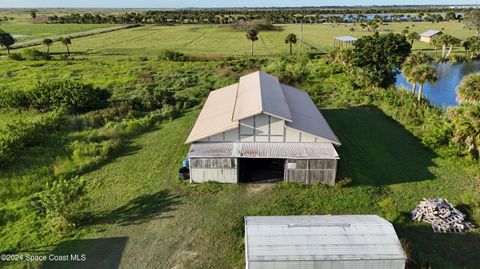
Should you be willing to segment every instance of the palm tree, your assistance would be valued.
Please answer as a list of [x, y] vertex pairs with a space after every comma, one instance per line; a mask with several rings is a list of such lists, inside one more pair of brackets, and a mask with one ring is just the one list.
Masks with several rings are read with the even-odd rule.
[[50, 51], [50, 47], [53, 43], [53, 40], [48, 38], [44, 39], [42, 43], [47, 47], [47, 54], [51, 54], [48, 52]]
[[410, 32], [407, 36], [407, 40], [409, 40], [412, 47], [413, 47], [413, 44], [415, 40], [419, 40], [420, 39], [420, 35], [416, 32]]
[[461, 102], [480, 102], [480, 73], [476, 73], [467, 76], [463, 78], [460, 84], [457, 89], [457, 96], [458, 94], [457, 100]]
[[430, 42], [430, 44], [434, 46], [435, 52], [435, 56], [437, 53], [437, 48], [440, 42], [439, 43], [439, 38], [437, 37], [433, 37]]
[[62, 44], [66, 46], [67, 51], [67, 55], [69, 58], [70, 54], [69, 45], [71, 45], [71, 39], [68, 37], [64, 37], [59, 40], [63, 43]]
[[15, 40], [12, 35], [8, 33], [3, 31], [0, 28], [0, 45], [1, 47], [5, 47], [7, 49], [7, 53], [10, 54], [10, 51], [11, 47], [15, 42]]
[[419, 84], [419, 88], [417, 100], [420, 101], [422, 97], [424, 83], [435, 83], [438, 79], [437, 70], [433, 67], [427, 64], [422, 64], [417, 66], [412, 69], [412, 75], [415, 82]]
[[[461, 41], [461, 40], [450, 35], [444, 34], [446, 35], [442, 35], [438, 38], [438, 42], [442, 45], [442, 58], [448, 58], [452, 50], [453, 46], [459, 45]], [[447, 50], [447, 46], [449, 46], [449, 49], [447, 53]]]
[[464, 143], [467, 147], [468, 151], [474, 154], [477, 159], [480, 154], [480, 103], [466, 103], [459, 106], [451, 111], [451, 117], [454, 127], [454, 136], [453, 140], [456, 142], [460, 142]]
[[431, 63], [433, 60], [433, 58], [425, 53], [415, 53], [417, 54], [412, 54], [407, 57], [405, 61], [402, 65], [402, 71], [408, 83], [412, 84], [412, 94], [415, 95], [416, 89], [416, 84], [415, 75], [417, 75], [413, 72], [417, 66], [424, 64]]
[[288, 44], [289, 44], [290, 48], [290, 54], [294, 53], [292, 52], [292, 48], [293, 44], [296, 44], [297, 40], [297, 38], [295, 34], [291, 33], [289, 34], [288, 34], [285, 40], [285, 43]]
[[247, 31], [246, 36], [247, 39], [251, 41], [251, 54], [253, 57], [253, 54], [254, 42], [258, 40], [258, 32], [255, 28], [251, 28], [251, 29]]

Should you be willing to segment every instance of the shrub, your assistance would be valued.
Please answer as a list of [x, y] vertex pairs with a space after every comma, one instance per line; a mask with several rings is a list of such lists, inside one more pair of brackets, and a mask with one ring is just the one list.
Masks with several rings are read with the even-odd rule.
[[127, 118], [127, 119], [136, 116], [136, 113], [131, 104], [124, 103], [110, 108], [92, 111], [81, 115], [76, 115], [69, 118], [69, 125], [70, 129], [77, 130], [82, 130], [88, 128], [96, 128], [104, 126], [107, 122], [112, 121], [116, 121]]
[[38, 84], [30, 93], [30, 98], [31, 106], [42, 111], [50, 111], [61, 107], [72, 113], [85, 112], [92, 110], [104, 108], [108, 105], [108, 100], [112, 94], [108, 90], [95, 87], [91, 84], [85, 84], [78, 81], [70, 80], [65, 80], [63, 81], [51, 81]]
[[70, 146], [71, 153], [70, 157], [57, 159], [54, 165], [53, 170], [55, 176], [64, 177], [70, 177], [82, 172], [108, 159], [108, 158], [112, 152], [120, 147], [120, 139], [108, 139], [101, 141], [75, 141]]
[[62, 179], [47, 185], [46, 190], [36, 194], [30, 200], [30, 205], [36, 214], [46, 220], [48, 226], [53, 230], [58, 230], [62, 231], [69, 230], [77, 226], [81, 220], [83, 216], [81, 209], [85, 206], [86, 201], [83, 196], [85, 192], [85, 180], [76, 177], [69, 180]]
[[29, 106], [30, 105], [30, 101], [28, 97], [28, 95], [26, 91], [19, 90], [3, 89], [0, 88], [0, 108], [25, 108]]
[[170, 88], [166, 88], [162, 85], [161, 87], [148, 86], [144, 88], [142, 96], [143, 98], [142, 103], [144, 107], [150, 110], [157, 109], [161, 108], [166, 105], [173, 105], [176, 101], [174, 97], [175, 91]]
[[432, 147], [440, 145], [447, 144], [451, 138], [453, 134], [453, 129], [452, 124], [448, 116], [438, 110], [438, 109], [433, 108], [426, 110], [426, 111], [422, 126], [422, 133], [421, 137], [422, 143], [428, 146]]
[[278, 77], [281, 82], [287, 84], [292, 84], [299, 83], [303, 81], [308, 77], [310, 73], [310, 69], [306, 66], [306, 59], [302, 58], [292, 57], [282, 57], [276, 59], [265, 67], [265, 71], [273, 74]]
[[175, 51], [166, 49], [164, 49], [160, 51], [159, 58], [160, 60], [171, 61], [183, 61], [184, 59], [184, 54], [180, 52]]
[[44, 52], [40, 51], [36, 49], [25, 49], [22, 53], [23, 57], [27, 60], [50, 60], [51, 58], [52, 57], [48, 54]]
[[16, 120], [2, 129], [0, 129], [0, 166], [8, 161], [11, 161], [13, 156], [20, 150], [34, 143], [35, 139], [42, 135], [57, 129], [63, 120], [62, 112], [58, 111], [52, 113], [46, 114], [32, 121]]
[[25, 59], [24, 58], [20, 53], [10, 53], [8, 56], [9, 59], [17, 61], [21, 61]]

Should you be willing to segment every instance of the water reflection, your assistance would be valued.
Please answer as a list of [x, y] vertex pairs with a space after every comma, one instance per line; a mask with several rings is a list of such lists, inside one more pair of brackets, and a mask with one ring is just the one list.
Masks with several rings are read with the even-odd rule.
[[[469, 62], [454, 64], [447, 62], [437, 64], [437, 68], [439, 76], [439, 80], [434, 84], [426, 84], [424, 88], [424, 94], [428, 100], [437, 106], [454, 106], [458, 104], [456, 98], [456, 88], [464, 76], [480, 71], [480, 61], [476, 61], [474, 62]], [[406, 88], [410, 90], [411, 86], [402, 75], [397, 76], [397, 86]]]

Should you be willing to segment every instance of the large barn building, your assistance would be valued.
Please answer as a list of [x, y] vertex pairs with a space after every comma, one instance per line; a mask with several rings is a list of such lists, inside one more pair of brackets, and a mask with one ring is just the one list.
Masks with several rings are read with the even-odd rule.
[[197, 183], [211, 181], [229, 183], [276, 180], [282, 180], [306, 183], [321, 182], [327, 184], [335, 184], [338, 155], [334, 146], [341, 145], [339, 140], [306, 92], [281, 83], [276, 77], [262, 72], [255, 72], [244, 76], [237, 83], [211, 92], [186, 142], [192, 144], [188, 154], [191, 182]]
[[384, 219], [374, 215], [341, 215], [335, 216], [324, 215], [320, 216], [261, 216], [245, 217], [245, 245], [246, 269], [288, 269], [293, 268], [314, 269], [404, 269], [406, 260], [403, 249], [392, 224]]

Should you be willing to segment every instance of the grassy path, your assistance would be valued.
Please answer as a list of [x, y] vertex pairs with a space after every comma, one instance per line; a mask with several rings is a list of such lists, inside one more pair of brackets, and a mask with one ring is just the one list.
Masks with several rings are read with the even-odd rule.
[[[64, 35], [50, 36], [49, 38], [55, 42], [59, 41], [63, 38], [69, 38], [73, 39], [101, 34], [137, 27], [137, 25], [124, 25], [120, 26], [110, 27], [85, 31], [83, 32], [63, 34]], [[39, 39], [34, 39], [22, 42], [15, 43], [12, 47], [14, 49], [24, 48], [42, 45], [44, 38], [37, 38]]]

